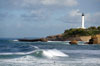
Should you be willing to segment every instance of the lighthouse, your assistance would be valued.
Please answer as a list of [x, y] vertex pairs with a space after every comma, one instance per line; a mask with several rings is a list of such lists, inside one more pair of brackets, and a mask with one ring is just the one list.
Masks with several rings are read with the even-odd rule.
[[82, 24], [81, 28], [85, 29], [83, 28], [85, 28], [84, 25], [84, 13], [82, 13]]

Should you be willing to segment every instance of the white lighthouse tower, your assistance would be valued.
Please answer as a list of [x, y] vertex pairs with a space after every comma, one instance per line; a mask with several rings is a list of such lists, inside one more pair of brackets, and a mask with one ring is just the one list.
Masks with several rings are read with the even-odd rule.
[[81, 28], [85, 29], [84, 24], [84, 13], [82, 13], [82, 24]]

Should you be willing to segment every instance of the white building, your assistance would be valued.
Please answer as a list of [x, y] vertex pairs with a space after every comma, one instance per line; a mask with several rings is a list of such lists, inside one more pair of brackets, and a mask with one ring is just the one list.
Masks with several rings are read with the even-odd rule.
[[84, 13], [82, 13], [82, 21], [81, 28], [85, 29], [84, 24]]

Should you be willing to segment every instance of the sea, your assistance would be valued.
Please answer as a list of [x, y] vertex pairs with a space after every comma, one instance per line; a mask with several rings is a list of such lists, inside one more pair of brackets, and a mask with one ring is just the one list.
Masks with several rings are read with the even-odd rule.
[[90, 45], [84, 44], [85, 42], [80, 41], [79, 40], [78, 45], [71, 45], [70, 46], [69, 41], [56, 41], [40, 42], [20, 42], [16, 39], [11, 39], [5, 38], [7, 39], [1, 38], [0, 41], [0, 66], [100, 66], [100, 45], [94, 44], [95, 45]]

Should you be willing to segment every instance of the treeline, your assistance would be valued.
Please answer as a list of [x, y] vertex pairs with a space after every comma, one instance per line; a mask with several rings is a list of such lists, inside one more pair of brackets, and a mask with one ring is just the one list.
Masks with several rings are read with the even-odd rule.
[[72, 28], [64, 31], [66, 32], [63, 33], [63, 37], [70, 37], [83, 36], [92, 36], [98, 34], [100, 34], [100, 26], [97, 27], [93, 26], [85, 29], [79, 28]]

